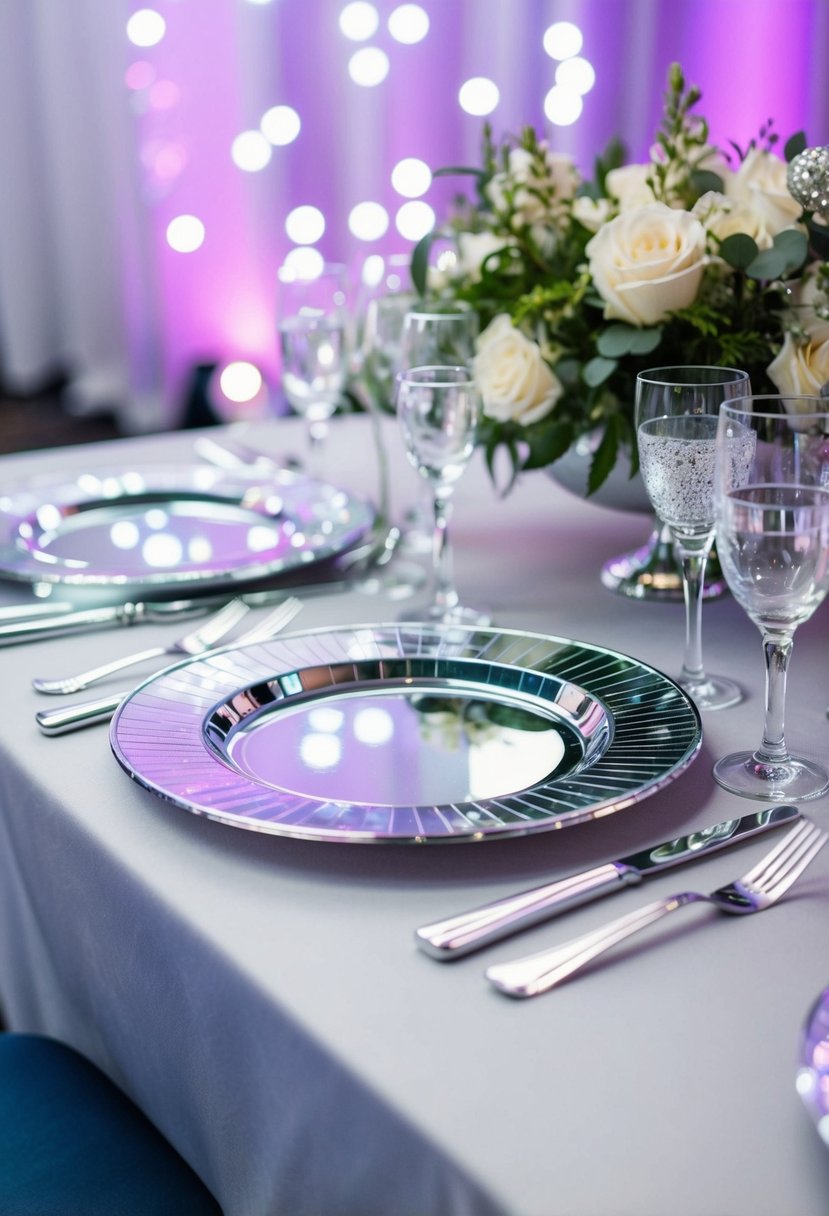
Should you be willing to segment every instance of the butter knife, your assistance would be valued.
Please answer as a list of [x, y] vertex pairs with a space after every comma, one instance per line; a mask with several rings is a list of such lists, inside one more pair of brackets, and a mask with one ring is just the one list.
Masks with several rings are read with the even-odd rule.
[[499, 900], [417, 929], [415, 935], [416, 944], [429, 956], [442, 961], [456, 959], [576, 906], [630, 885], [636, 885], [652, 875], [696, 859], [797, 819], [801, 811], [794, 805], [778, 805], [717, 824], [571, 876]]

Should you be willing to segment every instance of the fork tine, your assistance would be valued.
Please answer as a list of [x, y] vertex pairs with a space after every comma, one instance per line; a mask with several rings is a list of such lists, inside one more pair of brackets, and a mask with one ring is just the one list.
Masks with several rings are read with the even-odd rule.
[[805, 870], [829, 838], [825, 832], [812, 825], [813, 830], [797, 842], [797, 847], [783, 866], [779, 865], [775, 868], [775, 873], [769, 877], [763, 885], [763, 891], [770, 898], [777, 899], [782, 896]]
[[209, 643], [221, 637], [227, 632], [249, 611], [249, 605], [237, 597], [236, 599], [231, 600], [209, 618], [194, 634], [202, 643]]
[[812, 831], [815, 827], [810, 821], [803, 819], [792, 829], [783, 836], [768, 853], [764, 855], [756, 865], [742, 877], [740, 881], [747, 884], [752, 884], [761, 880], [764, 875], [771, 870], [782, 857], [784, 863], [789, 854], [790, 849], [796, 846], [802, 836]]
[[271, 635], [279, 631], [295, 617], [302, 607], [302, 602], [296, 597], [289, 597], [248, 630], [242, 633], [236, 640], [236, 644], [245, 644], [256, 641], [264, 641], [269, 639]]

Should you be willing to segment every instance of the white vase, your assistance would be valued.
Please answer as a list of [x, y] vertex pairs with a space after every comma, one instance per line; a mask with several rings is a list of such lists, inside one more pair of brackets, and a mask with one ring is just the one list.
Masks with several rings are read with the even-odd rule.
[[598, 505], [613, 509], [652, 515], [653, 510], [638, 471], [632, 478], [630, 474], [631, 463], [630, 454], [628, 448], [620, 448], [615, 464], [608, 477], [596, 491], [588, 497], [587, 490], [590, 465], [602, 437], [601, 432], [594, 431], [580, 437], [561, 458], [547, 467], [548, 474], [561, 486], [574, 494]]

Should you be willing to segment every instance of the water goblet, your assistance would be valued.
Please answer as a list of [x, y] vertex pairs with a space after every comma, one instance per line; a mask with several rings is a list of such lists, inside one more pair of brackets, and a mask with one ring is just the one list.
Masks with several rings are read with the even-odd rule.
[[651, 369], [637, 375], [635, 413], [637, 439], [642, 479], [658, 518], [669, 527], [682, 570], [686, 622], [684, 654], [678, 681], [702, 711], [731, 707], [742, 699], [742, 692], [733, 681], [707, 674], [703, 667], [701, 625], [705, 565], [714, 539], [714, 463], [718, 416], [723, 401], [750, 393], [749, 377], [742, 370], [714, 367], [681, 366]]
[[408, 311], [404, 318], [401, 346], [402, 368], [424, 366], [467, 366], [475, 355], [475, 344], [479, 331], [479, 319], [477, 313], [461, 301], [440, 305], [423, 302]]
[[819, 763], [789, 754], [784, 733], [786, 678], [796, 627], [808, 619], [829, 591], [829, 413], [822, 411], [820, 398], [765, 395], [725, 404], [721, 410], [717, 437], [715, 499], [717, 545], [723, 572], [733, 596], [761, 632], [766, 666], [765, 716], [762, 742], [756, 750], [729, 754], [716, 763], [713, 774], [719, 784], [735, 794], [772, 800], [798, 801], [817, 797], [829, 787], [829, 773]]
[[451, 496], [475, 449], [476, 433], [481, 411], [481, 398], [471, 373], [466, 367], [446, 366], [427, 366], [407, 369], [398, 376], [397, 414], [402, 428], [408, 459], [431, 488], [434, 520], [432, 553], [433, 561], [433, 600], [419, 619], [407, 613], [407, 618], [459, 624], [485, 624], [490, 622], [486, 614], [461, 606], [454, 583], [448, 529]]
[[317, 274], [300, 275], [284, 266], [279, 275], [278, 312], [283, 391], [290, 405], [307, 420], [309, 441], [312, 451], [324, 442], [329, 422], [337, 407], [346, 383], [347, 365], [345, 267], [337, 265], [324, 265]]

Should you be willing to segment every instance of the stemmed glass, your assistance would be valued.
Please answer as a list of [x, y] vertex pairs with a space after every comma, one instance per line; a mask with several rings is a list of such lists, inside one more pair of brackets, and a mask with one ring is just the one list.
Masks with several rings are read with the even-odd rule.
[[715, 492], [717, 545], [724, 574], [733, 596], [761, 631], [766, 665], [766, 694], [763, 739], [756, 751], [730, 754], [713, 767], [716, 782], [733, 793], [772, 800], [802, 800], [816, 797], [829, 788], [829, 773], [817, 763], [788, 754], [784, 733], [786, 679], [795, 628], [810, 617], [829, 591], [829, 413], [820, 411], [819, 397], [757, 396], [722, 406], [717, 439]]
[[329, 422], [341, 398], [347, 377], [346, 304], [346, 269], [339, 265], [326, 265], [317, 273], [304, 277], [283, 266], [279, 274], [278, 312], [283, 391], [291, 406], [307, 420], [311, 451], [322, 444], [327, 434]]
[[742, 700], [741, 689], [732, 681], [705, 673], [702, 657], [701, 622], [705, 565], [714, 539], [714, 500], [713, 489], [716, 433], [720, 407], [724, 401], [751, 393], [748, 375], [741, 370], [715, 367], [680, 366], [653, 369], [637, 375], [635, 417], [641, 473], [647, 493], [659, 519], [669, 526], [682, 569], [686, 622], [684, 655], [678, 683], [690, 694], [700, 710], [722, 709]]
[[475, 343], [479, 330], [479, 320], [477, 312], [459, 302], [445, 307], [431, 306], [424, 303], [410, 309], [405, 316], [403, 322], [401, 360], [403, 368], [436, 365], [467, 366], [475, 354]]
[[451, 495], [475, 448], [476, 432], [481, 410], [481, 397], [468, 368], [453, 366], [427, 366], [407, 369], [398, 376], [397, 410], [409, 460], [431, 487], [434, 516], [433, 541], [433, 600], [424, 613], [424, 619], [443, 623], [486, 624], [489, 619], [485, 614], [462, 606], [454, 584], [448, 530]]

